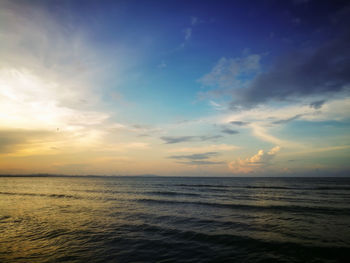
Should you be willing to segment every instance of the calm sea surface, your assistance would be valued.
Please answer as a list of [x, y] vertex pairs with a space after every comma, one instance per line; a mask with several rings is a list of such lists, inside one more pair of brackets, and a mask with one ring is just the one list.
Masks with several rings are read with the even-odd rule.
[[97, 177], [13, 178], [0, 178], [0, 262], [199, 262], [350, 262], [350, 178], [282, 178], [191, 178], [137, 177]]

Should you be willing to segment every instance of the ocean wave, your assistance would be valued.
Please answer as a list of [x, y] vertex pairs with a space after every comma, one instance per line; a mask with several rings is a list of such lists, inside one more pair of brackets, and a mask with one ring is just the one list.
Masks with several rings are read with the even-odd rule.
[[347, 191], [350, 190], [350, 187], [344, 186], [326, 186], [306, 187], [302, 186], [298, 187], [299, 186], [292, 187], [288, 186], [266, 186], [246, 185], [227, 185], [207, 184], [175, 184], [174, 186], [188, 187], [197, 188], [202, 188], [200, 187], [207, 188], [213, 188], [234, 189], [238, 188], [245, 189], [265, 189], [270, 190], [268, 189], [275, 190], [273, 189], [280, 190], [343, 190]]
[[150, 233], [151, 237], [157, 234], [166, 237], [170, 240], [176, 240], [181, 242], [185, 241], [190, 242], [204, 243], [222, 245], [231, 247], [234, 246], [237, 248], [252, 249], [258, 249], [265, 250], [269, 248], [272, 249], [284, 249], [291, 252], [297, 250], [302, 250], [300, 249], [311, 251], [315, 250], [320, 251], [325, 249], [324, 253], [328, 253], [332, 250], [335, 254], [336, 252], [343, 253], [348, 251], [349, 247], [330, 245], [331, 246], [323, 245], [317, 245], [288, 242], [274, 241], [269, 241], [262, 239], [254, 238], [246, 236], [231, 234], [217, 234], [207, 233], [202, 231], [184, 230], [177, 228], [171, 228], [150, 224], [139, 224], [135, 225], [131, 224], [125, 224], [120, 226], [120, 228], [132, 232], [136, 230], [141, 232]]
[[136, 201], [143, 203], [156, 204], [181, 205], [191, 205], [204, 206], [208, 206], [216, 208], [223, 208], [244, 210], [261, 211], [281, 212], [286, 211], [284, 212], [308, 213], [317, 213], [326, 214], [333, 215], [331, 214], [344, 215], [350, 215], [350, 210], [347, 208], [340, 208], [318, 207], [303, 206], [289, 205], [284, 205], [286, 206], [278, 205], [264, 206], [241, 204], [219, 203], [206, 202], [198, 201], [180, 201], [174, 200], [152, 199], [137, 199]]
[[148, 192], [141, 193], [144, 194], [152, 195], [171, 196], [200, 196], [200, 194], [196, 193], [186, 193], [182, 192], [168, 191], [152, 191]]
[[29, 193], [11, 192], [0, 192], [1, 195], [7, 195], [24, 196], [34, 196], [43, 197], [60, 198], [65, 198], [80, 199], [80, 197], [75, 196], [71, 195], [61, 194], [53, 194], [35, 193]]
[[230, 186], [223, 185], [211, 184], [176, 184], [173, 186], [189, 187], [208, 187], [223, 188], [229, 188]]

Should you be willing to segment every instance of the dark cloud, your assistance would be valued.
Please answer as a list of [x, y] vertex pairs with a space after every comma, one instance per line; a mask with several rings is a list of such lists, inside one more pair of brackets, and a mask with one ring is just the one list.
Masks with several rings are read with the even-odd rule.
[[164, 136], [159, 139], [162, 139], [167, 144], [171, 144], [185, 142], [192, 141], [197, 137], [195, 136]]
[[224, 137], [221, 135], [210, 135], [206, 136], [198, 136], [198, 139], [201, 141], [207, 141], [214, 140]]
[[310, 102], [310, 107], [316, 109], [320, 109], [323, 105], [325, 102], [325, 100], [318, 100], [320, 101], [315, 101], [311, 103]]
[[162, 139], [166, 144], [183, 143], [181, 142], [198, 141], [207, 141], [219, 139], [220, 138], [224, 136], [220, 135], [204, 135], [202, 136], [164, 136], [159, 139]]
[[231, 121], [230, 123], [233, 125], [241, 126], [245, 126], [249, 124], [249, 122], [239, 121]]
[[191, 160], [193, 161], [183, 162], [177, 162], [181, 164], [192, 165], [211, 165], [224, 164], [224, 162], [218, 161], [205, 161]]
[[179, 159], [196, 160], [201, 160], [210, 158], [210, 157], [218, 155], [218, 152], [208, 152], [204, 153], [195, 154], [187, 155], [180, 155], [170, 156], [167, 158], [175, 159]]
[[220, 131], [223, 133], [230, 134], [228, 135], [238, 134], [239, 132], [238, 131], [227, 128], [224, 128]]
[[259, 74], [247, 88], [235, 89], [232, 91], [233, 99], [231, 106], [233, 109], [242, 108], [249, 108], [271, 101], [284, 101], [297, 98], [302, 98], [315, 95], [320, 96], [326, 96], [346, 90], [349, 86], [350, 82], [350, 31], [346, 34], [325, 44], [312, 52], [300, 51], [291, 53], [279, 59], [272, 67], [270, 71]]
[[180, 160], [182, 160], [177, 162], [177, 163], [189, 165], [210, 165], [223, 164], [224, 162], [219, 161], [215, 161], [207, 160], [210, 158], [218, 155], [220, 153], [216, 152], [207, 152], [203, 153], [194, 154], [186, 155], [179, 155], [169, 156], [168, 158]]
[[151, 134], [143, 133], [144, 134], [139, 134], [138, 137], [151, 137]]
[[271, 123], [275, 124], [285, 124], [297, 119], [301, 117], [302, 116], [304, 115], [300, 114], [297, 114], [299, 115], [296, 115], [290, 118], [278, 120]]

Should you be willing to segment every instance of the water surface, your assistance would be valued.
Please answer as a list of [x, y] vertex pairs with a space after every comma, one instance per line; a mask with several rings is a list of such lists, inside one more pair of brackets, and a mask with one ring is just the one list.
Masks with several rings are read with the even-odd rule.
[[152, 177], [27, 177], [2, 177], [0, 181], [0, 262], [216, 262], [350, 262], [350, 179], [344, 178], [178, 178]]

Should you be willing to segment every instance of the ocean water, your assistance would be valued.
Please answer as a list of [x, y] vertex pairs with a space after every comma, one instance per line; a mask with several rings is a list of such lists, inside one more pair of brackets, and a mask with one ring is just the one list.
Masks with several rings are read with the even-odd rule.
[[0, 182], [0, 262], [200, 262], [350, 262], [350, 178], [176, 178], [154, 177], [38, 177], [18, 178], [1, 177]]

